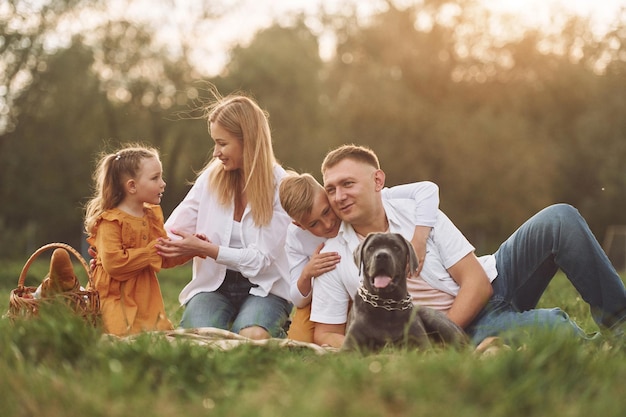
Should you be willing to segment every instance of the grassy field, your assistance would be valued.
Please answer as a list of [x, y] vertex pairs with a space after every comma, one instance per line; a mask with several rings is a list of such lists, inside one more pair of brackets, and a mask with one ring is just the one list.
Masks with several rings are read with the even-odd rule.
[[[111, 342], [102, 338], [100, 332], [65, 312], [48, 311], [42, 319], [14, 323], [0, 319], [0, 416], [92, 417], [213, 415], [218, 416], [464, 416], [623, 416], [626, 409], [626, 347], [622, 342], [604, 339], [584, 342], [542, 334], [528, 335], [520, 345], [491, 356], [478, 357], [471, 351], [438, 350], [430, 352], [389, 350], [377, 355], [363, 357], [356, 354], [330, 353], [320, 355], [309, 349], [245, 346], [224, 352], [183, 341], [174, 343], [153, 335], [143, 335], [131, 343]], [[541, 301], [542, 306], [561, 306], [589, 332], [597, 330], [582, 302], [562, 275], [558, 275]], [[168, 312], [174, 323], [181, 317], [176, 296], [190, 276], [189, 266], [161, 272], [160, 280]], [[4, 311], [8, 306], [8, 294], [16, 285], [22, 263], [3, 262], [0, 271], [0, 290], [5, 296]], [[30, 268], [31, 276], [25, 285], [37, 285], [46, 272], [46, 263], [36, 263]]]

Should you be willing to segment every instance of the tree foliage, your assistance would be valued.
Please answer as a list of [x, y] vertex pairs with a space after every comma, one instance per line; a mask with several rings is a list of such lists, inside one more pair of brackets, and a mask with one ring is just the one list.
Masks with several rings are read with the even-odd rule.
[[[319, 166], [326, 151], [342, 143], [365, 144], [376, 150], [387, 176], [387, 185], [432, 179], [441, 187], [441, 207], [481, 251], [492, 250], [525, 219], [549, 203], [568, 202], [579, 208], [599, 238], [609, 224], [626, 222], [626, 175], [622, 167], [626, 154], [626, 48], [626, 18], [617, 15], [611, 32], [598, 36], [585, 19], [567, 19], [559, 34], [530, 30], [515, 38], [497, 41], [487, 29], [495, 20], [472, 0], [418, 1], [401, 7], [391, 0], [384, 2], [387, 7], [364, 22], [352, 14], [325, 15], [319, 12], [316, 18], [338, 39], [334, 56], [325, 62], [319, 57], [319, 29], [311, 30], [310, 17], [296, 16], [290, 24], [277, 23], [257, 33], [249, 44], [232, 47], [227, 66], [218, 77], [202, 77], [192, 62], [194, 38], [182, 40], [177, 54], [156, 41], [158, 28], [147, 23], [123, 19], [109, 20], [55, 52], [44, 47], [47, 33], [78, 7], [89, 7], [90, 2], [52, 0], [44, 3], [37, 26], [22, 26], [20, 10], [29, 2], [14, 0], [3, 11], [8, 18], [0, 24], [0, 54], [6, 70], [0, 84], [12, 125], [0, 134], [0, 257], [22, 255], [51, 240], [81, 245], [82, 204], [90, 193], [91, 174], [97, 154], [125, 142], [149, 142], [161, 150], [168, 184], [163, 204], [166, 216], [183, 197], [196, 173], [209, 158], [212, 147], [206, 124], [194, 111], [204, 101], [204, 82], [214, 83], [222, 94], [240, 91], [251, 95], [269, 112], [276, 155], [285, 167], [310, 172], [320, 179]], [[217, 16], [207, 11], [188, 22], [189, 27], [208, 28]], [[22, 74], [28, 70], [19, 94], [9, 94]]]
[[249, 46], [236, 46], [231, 52], [231, 59], [222, 76], [212, 80], [220, 90], [228, 92], [239, 91], [253, 96], [269, 113], [275, 153], [278, 159], [288, 167], [301, 171], [319, 172], [319, 163], [326, 153], [325, 138], [327, 118], [325, 106], [320, 102], [322, 91], [322, 74], [323, 64], [319, 55], [318, 41], [301, 19], [297, 19], [294, 25], [290, 27], [275, 25], [258, 33]]
[[75, 9], [79, 7], [83, 0], [58, 0], [47, 2], [34, 2], [26, 0], [7, 0], [0, 8], [0, 132], [14, 130], [16, 113], [12, 98], [18, 96], [29, 84], [32, 72], [44, 69], [50, 52], [46, 47], [46, 41], [62, 19], [71, 14]]

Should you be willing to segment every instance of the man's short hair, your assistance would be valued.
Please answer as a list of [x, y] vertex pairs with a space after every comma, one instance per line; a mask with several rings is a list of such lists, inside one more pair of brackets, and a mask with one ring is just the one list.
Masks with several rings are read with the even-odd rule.
[[326, 156], [321, 167], [322, 174], [329, 168], [331, 168], [345, 159], [350, 159], [370, 165], [376, 169], [380, 169], [380, 164], [377, 155], [369, 147], [351, 144], [343, 145], [329, 152]]
[[280, 202], [284, 210], [291, 218], [297, 222], [301, 222], [303, 218], [311, 213], [313, 206], [314, 198], [317, 192], [326, 192], [319, 182], [313, 176], [307, 173], [299, 174], [289, 170], [287, 174], [282, 180], [279, 186], [279, 194]]

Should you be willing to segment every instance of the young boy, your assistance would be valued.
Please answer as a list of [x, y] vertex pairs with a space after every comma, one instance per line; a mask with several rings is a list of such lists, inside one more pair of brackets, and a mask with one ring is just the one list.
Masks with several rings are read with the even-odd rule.
[[[314, 327], [315, 323], [310, 321], [312, 280], [317, 277], [334, 269], [341, 257], [335, 252], [320, 253], [327, 239], [335, 237], [340, 229], [341, 221], [331, 207], [324, 189], [312, 175], [306, 173], [302, 174], [291, 172], [281, 181], [279, 192], [282, 207], [294, 221], [287, 229], [286, 248], [290, 272], [290, 297], [296, 308], [287, 338], [307, 342], [313, 342]], [[411, 240], [421, 265], [425, 257], [425, 244], [432, 227], [435, 223], [439, 204], [438, 185], [428, 181], [382, 189], [383, 199], [413, 199], [417, 208], [413, 214], [415, 222], [415, 232]]]

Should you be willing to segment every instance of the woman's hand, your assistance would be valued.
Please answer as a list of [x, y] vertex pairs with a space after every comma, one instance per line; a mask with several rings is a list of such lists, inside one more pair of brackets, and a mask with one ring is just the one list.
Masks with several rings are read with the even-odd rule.
[[171, 233], [181, 238], [175, 239], [159, 238], [156, 247], [158, 254], [166, 258], [170, 258], [182, 256], [198, 256], [204, 258], [208, 256], [215, 259], [219, 250], [217, 246], [210, 242], [205, 234], [194, 234], [172, 230]]

